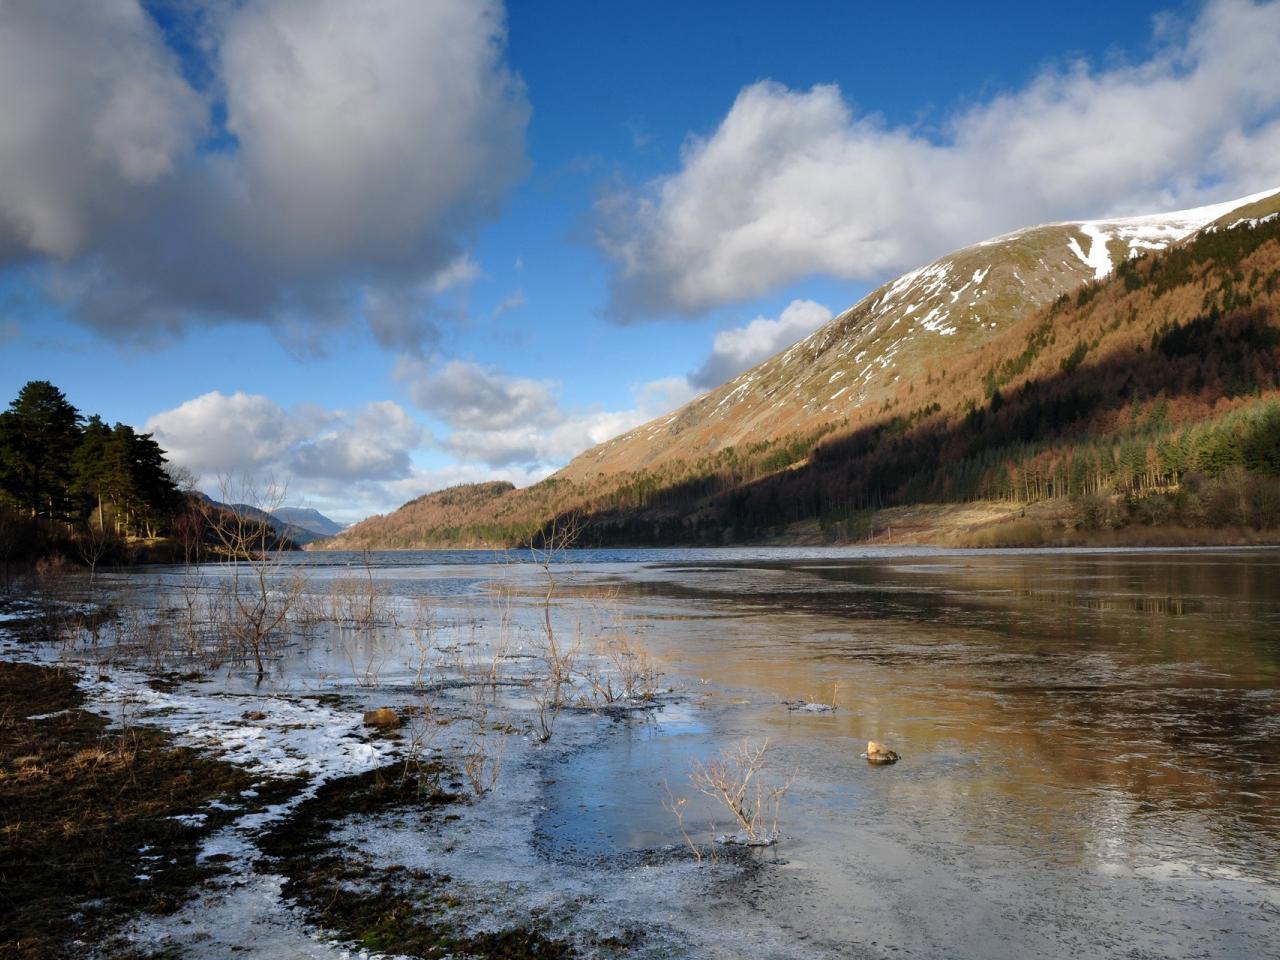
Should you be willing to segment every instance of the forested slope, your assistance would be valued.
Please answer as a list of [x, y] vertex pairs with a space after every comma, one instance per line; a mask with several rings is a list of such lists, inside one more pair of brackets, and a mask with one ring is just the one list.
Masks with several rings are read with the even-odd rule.
[[1044, 306], [1017, 314], [968, 350], [940, 352], [914, 380], [900, 380], [856, 426], [844, 419], [780, 437], [732, 444], [693, 459], [668, 458], [648, 468], [593, 475], [579, 464], [526, 490], [489, 491], [483, 496], [454, 491], [447, 524], [406, 526], [398, 513], [356, 526], [339, 538], [337, 545], [402, 546], [520, 543], [558, 513], [576, 512], [590, 520], [586, 537], [600, 543], [716, 543], [768, 539], [793, 524], [817, 521], [831, 538], [858, 537], [862, 512], [885, 505], [990, 499], [1028, 503], [1048, 498], [1073, 498], [1083, 522], [1276, 525], [1280, 520], [1280, 224], [1264, 203], [1248, 217], [1227, 217], [1176, 246], [1123, 261], [1107, 279], [1089, 281]]

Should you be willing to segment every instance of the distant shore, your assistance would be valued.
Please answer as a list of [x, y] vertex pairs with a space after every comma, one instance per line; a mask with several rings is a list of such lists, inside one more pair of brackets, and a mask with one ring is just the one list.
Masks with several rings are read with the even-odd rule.
[[[794, 523], [772, 537], [714, 544], [705, 542], [671, 543], [638, 542], [601, 544], [610, 548], [801, 546], [909, 545], [965, 548], [1140, 547], [1212, 547], [1280, 545], [1280, 528], [1256, 529], [1241, 526], [1197, 527], [1137, 523], [1088, 529], [1079, 525], [1072, 502], [1064, 498], [1025, 504], [994, 501], [898, 506], [863, 512], [836, 531], [815, 519]], [[301, 548], [307, 551], [373, 551], [406, 552], [425, 550], [515, 550], [511, 544], [480, 542], [427, 542], [405, 546], [345, 544], [339, 540], [316, 541]], [[598, 546], [585, 536], [581, 546]]]

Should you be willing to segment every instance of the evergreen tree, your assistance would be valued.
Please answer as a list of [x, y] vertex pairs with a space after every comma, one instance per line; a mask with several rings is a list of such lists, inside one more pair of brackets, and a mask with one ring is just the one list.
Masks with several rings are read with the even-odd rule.
[[110, 429], [95, 413], [85, 424], [81, 441], [73, 457], [73, 491], [88, 502], [90, 512], [96, 509], [98, 516], [97, 523], [101, 531], [106, 520], [104, 508], [109, 495], [105, 467], [108, 446], [112, 434]]
[[60, 390], [47, 381], [31, 381], [26, 384], [6, 411], [0, 414], [0, 487], [33, 517], [45, 517], [51, 522], [69, 517], [73, 457], [81, 437], [81, 415]]

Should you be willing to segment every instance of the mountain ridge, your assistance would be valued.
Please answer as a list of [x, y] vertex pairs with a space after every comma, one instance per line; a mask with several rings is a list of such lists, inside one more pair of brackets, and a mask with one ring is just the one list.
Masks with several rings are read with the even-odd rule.
[[[1251, 244], [1267, 246], [1280, 204], [1280, 191], [1268, 191], [1235, 201], [1169, 214], [1034, 226], [954, 252], [881, 286], [808, 337], [679, 409], [584, 452], [550, 478], [531, 487], [485, 498], [483, 518], [454, 512], [447, 527], [417, 526], [412, 536], [400, 536], [395, 513], [357, 525], [330, 543], [397, 546], [463, 542], [519, 542], [555, 514], [572, 509], [609, 520], [617, 536], [641, 542], [682, 536], [705, 541], [764, 486], [785, 499], [814, 460], [824, 463], [823, 486], [803, 492], [824, 510], [862, 508], [893, 486], [887, 482], [868, 495], [864, 478], [835, 481], [829, 474], [844, 449], [850, 465], [873, 462], [876, 446], [893, 447], [894, 437], [932, 430], [949, 457], [961, 456], [974, 439], [962, 429], [968, 417], [990, 413], [992, 423], [1003, 423], [1001, 391], [1025, 387], [1034, 373], [1053, 391], [1056, 378], [1090, 394], [1082, 378], [1092, 373], [1125, 389], [1124, 369], [1137, 370], [1145, 340], [1154, 348], [1177, 331], [1159, 325], [1207, 324], [1210, 295], [1195, 284], [1215, 284], [1213, 323], [1256, 298], [1269, 304], [1276, 278], [1257, 276], [1270, 261]], [[1234, 271], [1249, 256], [1257, 260], [1242, 295]], [[942, 423], [952, 423], [968, 439], [947, 448]], [[833, 501], [827, 488], [840, 482], [861, 493]], [[1110, 310], [1126, 307], [1097, 330], [1094, 308]], [[1081, 408], [1099, 432], [1113, 429], [1112, 421]], [[787, 510], [755, 502], [749, 512], [757, 518]], [[1216, 348], [1234, 364], [1244, 363], [1233, 343]], [[1198, 405], [1196, 416], [1212, 415], [1213, 403]], [[1272, 387], [1267, 373], [1257, 384], [1264, 393]]]
[[295, 507], [282, 507], [272, 511], [272, 517], [292, 527], [302, 529], [321, 537], [330, 537], [339, 534], [345, 527], [313, 508]]
[[[556, 474], [581, 479], [593, 471], [613, 472], [657, 465], [672, 456], [695, 457], [760, 434], [772, 436], [811, 431], [846, 419], [853, 425], [894, 394], [903, 373], [921, 374], [927, 386], [942, 366], [922, 333], [955, 339], [948, 349], [970, 351], [983, 345], [1005, 324], [1087, 282], [1108, 276], [1115, 265], [1139, 253], [1167, 248], [1242, 208], [1280, 199], [1279, 188], [1230, 201], [1162, 214], [1045, 224], [1025, 228], [954, 251], [884, 284], [802, 340], [674, 411], [583, 452]], [[622, 447], [644, 440], [638, 456], [617, 456]], [[689, 423], [701, 420], [701, 434], [689, 435]], [[789, 407], [778, 394], [788, 387], [793, 401]]]

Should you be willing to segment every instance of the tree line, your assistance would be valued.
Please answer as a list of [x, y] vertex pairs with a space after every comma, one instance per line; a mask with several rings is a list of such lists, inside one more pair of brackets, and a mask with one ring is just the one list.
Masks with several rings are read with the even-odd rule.
[[139, 433], [125, 423], [108, 424], [95, 414], [85, 418], [57, 387], [46, 380], [28, 382], [0, 416], [0, 502], [26, 519], [40, 524], [49, 534], [70, 533], [87, 523], [125, 538], [155, 538], [185, 503], [170, 471], [165, 453], [149, 433]]

